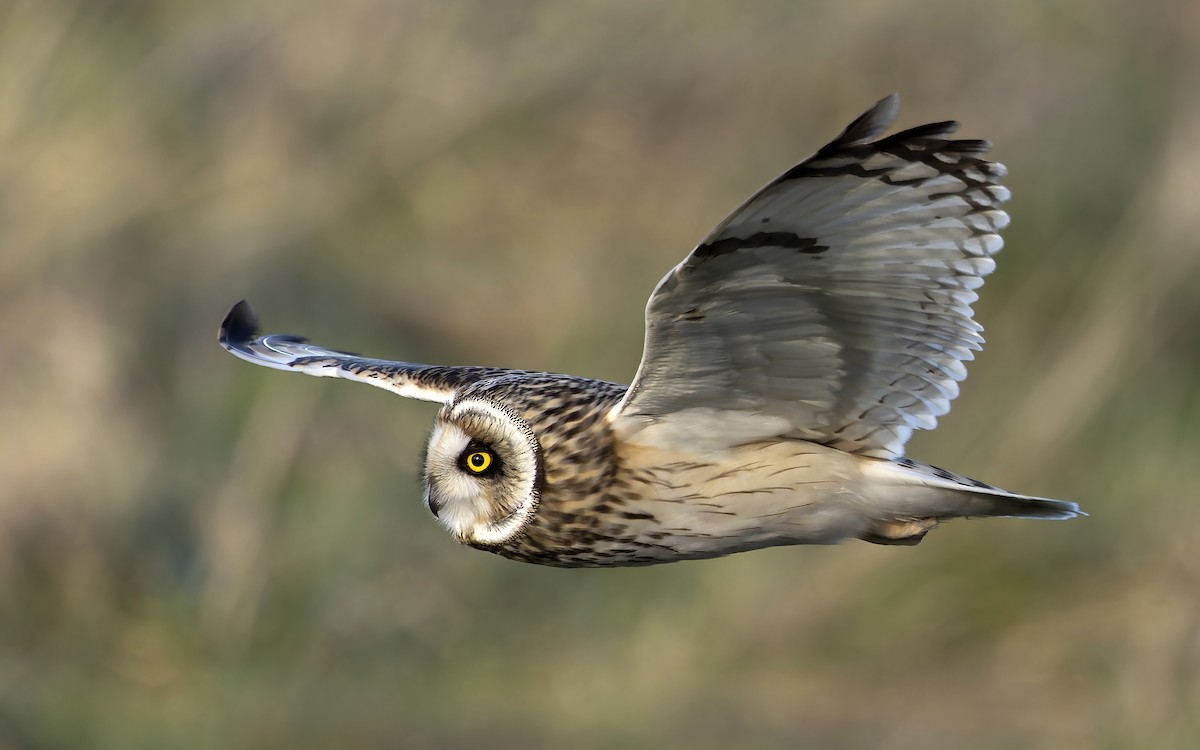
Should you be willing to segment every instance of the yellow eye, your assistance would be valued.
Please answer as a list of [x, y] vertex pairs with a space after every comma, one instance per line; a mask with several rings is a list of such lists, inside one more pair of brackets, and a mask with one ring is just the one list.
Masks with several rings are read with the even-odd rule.
[[486, 451], [475, 451], [466, 455], [464, 463], [467, 469], [473, 473], [480, 474], [488, 470], [493, 464], [493, 457], [491, 453]]

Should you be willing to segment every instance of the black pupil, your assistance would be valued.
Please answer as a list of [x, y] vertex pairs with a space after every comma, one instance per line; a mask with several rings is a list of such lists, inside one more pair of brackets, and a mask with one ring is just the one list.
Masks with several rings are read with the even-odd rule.
[[486, 458], [483, 453], [474, 453], [470, 458], [471, 464], [476, 467], [482, 467], [486, 460]]

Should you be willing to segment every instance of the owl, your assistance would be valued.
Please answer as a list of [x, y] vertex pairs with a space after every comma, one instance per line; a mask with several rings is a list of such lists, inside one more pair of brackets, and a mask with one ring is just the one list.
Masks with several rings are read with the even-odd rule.
[[220, 345], [242, 359], [267, 367], [363, 382], [406, 397], [439, 402], [424, 461], [424, 506], [459, 542], [521, 561], [564, 567], [644, 565], [717, 556], [778, 545], [829, 544], [853, 538], [886, 545], [915, 545], [941, 521], [962, 517], [1070, 518], [1082, 514], [1073, 502], [1017, 494], [904, 456], [904, 446], [914, 429], [932, 429], [950, 407], [982, 338], [971, 308], [1008, 223], [1003, 165], [985, 160], [987, 141], [950, 139], [957, 122], [931, 123], [882, 138], [898, 112], [898, 96], [882, 98], [830, 143], [762, 188], [720, 224], [660, 281], [648, 300], [643, 358], [630, 386], [566, 375], [486, 367], [437, 366], [367, 358], [319, 347], [293, 335], [262, 335], [252, 309], [243, 300], [231, 310], [219, 330]]

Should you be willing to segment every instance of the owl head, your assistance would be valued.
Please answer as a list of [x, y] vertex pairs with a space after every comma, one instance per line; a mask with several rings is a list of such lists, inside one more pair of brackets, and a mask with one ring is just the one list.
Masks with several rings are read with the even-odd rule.
[[460, 542], [489, 548], [507, 543], [538, 515], [542, 501], [587, 496], [611, 471], [611, 435], [605, 418], [608, 409], [625, 390], [619, 386], [569, 377], [523, 372], [510, 372], [497, 376], [490, 374], [460, 387], [436, 416], [427, 447], [424, 470], [425, 506]]
[[425, 505], [441, 524], [464, 543], [486, 546], [501, 544], [519, 531], [538, 509], [544, 474], [542, 446], [530, 426], [510, 405], [504, 405], [482, 395], [454, 400], [443, 407], [435, 419], [428, 444], [424, 465]]

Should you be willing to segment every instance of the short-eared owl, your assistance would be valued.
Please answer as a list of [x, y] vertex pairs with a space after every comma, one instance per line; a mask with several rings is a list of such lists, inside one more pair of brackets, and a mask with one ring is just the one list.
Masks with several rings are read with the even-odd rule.
[[899, 106], [895, 95], [882, 99], [829, 144], [767, 185], [721, 223], [657, 285], [647, 304], [644, 356], [631, 386], [555, 374], [482, 367], [433, 366], [366, 358], [315, 346], [290, 335], [261, 335], [253, 311], [244, 301], [234, 307], [220, 328], [220, 343], [237, 357], [272, 368], [361, 381], [407, 397], [440, 402], [424, 465], [425, 506], [463, 543], [522, 561], [560, 566], [640, 565], [714, 556], [777, 545], [834, 543], [851, 537], [884, 544], [915, 544], [941, 520], [972, 515], [1060, 519], [1080, 514], [1074, 503], [1015, 494], [902, 456], [913, 429], [932, 429], [957, 395], [967, 362], [983, 341], [970, 309], [1002, 243], [999, 233], [1008, 223], [1002, 165], [984, 160], [988, 142], [950, 139], [958, 123], [940, 121], [876, 140], [893, 122]]

